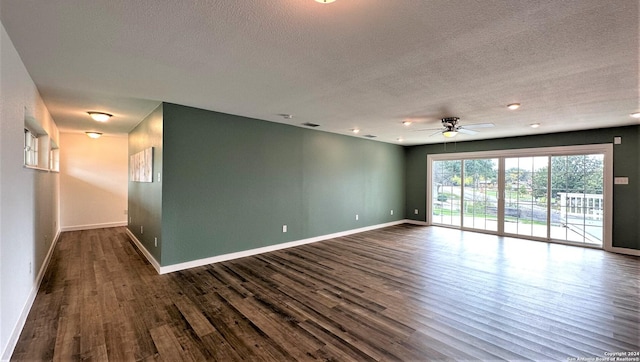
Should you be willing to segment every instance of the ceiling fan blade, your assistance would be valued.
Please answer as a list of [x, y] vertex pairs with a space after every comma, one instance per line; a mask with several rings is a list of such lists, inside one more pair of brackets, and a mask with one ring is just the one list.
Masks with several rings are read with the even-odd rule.
[[441, 131], [444, 129], [440, 128], [430, 128], [428, 129], [421, 129], [413, 130], [414, 132], [427, 131], [439, 130]]
[[490, 128], [496, 126], [492, 123], [481, 123], [479, 124], [472, 124], [466, 125], [463, 127], [467, 129], [486, 128]]
[[471, 130], [470, 130], [465, 127], [465, 128], [460, 127], [456, 130], [460, 133], [471, 135], [477, 134], [479, 132]]
[[441, 133], [445, 130], [438, 130], [438, 131], [430, 135], [429, 137], [432, 137], [436, 135], [443, 134]]

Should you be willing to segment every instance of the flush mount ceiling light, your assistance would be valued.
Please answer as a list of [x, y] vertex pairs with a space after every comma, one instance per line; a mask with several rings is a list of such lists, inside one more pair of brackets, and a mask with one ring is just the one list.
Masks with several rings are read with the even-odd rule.
[[534, 123], [529, 125], [531, 126], [529, 127], [534, 128], [538, 128], [540, 125], [540, 123]]
[[280, 116], [284, 118], [285, 119], [292, 119], [293, 117], [293, 115], [289, 114], [277, 114]]
[[314, 0], [319, 3], [326, 4], [334, 2], [336, 0]]
[[634, 112], [636, 113], [631, 113], [630, 116], [637, 119], [640, 119], [640, 112]]
[[401, 123], [405, 126], [409, 126], [413, 123], [410, 121], [404, 121]]
[[400, 137], [396, 139], [398, 142], [403, 142], [404, 140], [404, 139]]
[[360, 129], [356, 128], [352, 129], [350, 131], [356, 134], [360, 132]]
[[93, 139], [96, 139], [101, 137], [102, 135], [102, 133], [98, 132], [85, 132], [87, 136]]
[[442, 132], [442, 135], [447, 138], [451, 138], [455, 137], [458, 133], [456, 130], [450, 129]]
[[88, 111], [90, 112], [87, 112], [91, 117], [94, 120], [98, 122], [106, 122], [114, 115], [106, 113], [102, 112]]
[[513, 103], [508, 105], [507, 104], [507, 108], [511, 110], [515, 110], [521, 107], [520, 103]]

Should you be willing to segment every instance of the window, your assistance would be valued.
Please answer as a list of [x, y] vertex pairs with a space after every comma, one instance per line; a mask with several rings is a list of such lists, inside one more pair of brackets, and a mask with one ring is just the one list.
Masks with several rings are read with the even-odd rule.
[[50, 171], [58, 172], [60, 171], [59, 158], [59, 148], [52, 148], [50, 152], [50, 156], [49, 161], [50, 165], [49, 166]]
[[24, 131], [24, 162], [25, 166], [38, 167], [38, 139], [37, 135], [33, 133], [29, 130], [25, 128]]
[[49, 136], [48, 132], [43, 128], [41, 123], [34, 117], [30, 113], [26, 106], [24, 109], [25, 114], [24, 123], [24, 167], [41, 171], [50, 171], [59, 172], [59, 148], [55, 139]]

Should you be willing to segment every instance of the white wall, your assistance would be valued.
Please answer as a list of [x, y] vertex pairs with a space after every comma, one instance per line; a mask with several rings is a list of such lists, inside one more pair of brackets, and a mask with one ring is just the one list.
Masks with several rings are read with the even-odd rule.
[[36, 88], [1, 22], [0, 24], [0, 206], [0, 358], [4, 360], [10, 357], [34, 298], [49, 254], [59, 231], [58, 219], [59, 197], [59, 177], [58, 173], [23, 168], [24, 124], [26, 116], [36, 120], [55, 142], [59, 144], [59, 133]]
[[125, 212], [127, 208], [128, 190], [128, 140], [127, 135], [117, 136], [103, 136], [98, 139], [91, 139], [84, 134], [74, 133], [62, 133], [60, 151], [60, 222], [63, 231], [127, 225], [127, 217]]

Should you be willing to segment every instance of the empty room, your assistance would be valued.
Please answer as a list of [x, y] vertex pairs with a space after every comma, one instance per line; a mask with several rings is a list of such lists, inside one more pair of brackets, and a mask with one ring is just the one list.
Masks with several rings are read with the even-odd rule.
[[0, 360], [5, 361], [316, 361], [522, 361], [640, 361], [640, 5], [637, 0], [499, 1], [325, 0], [224, 1], [0, 0]]

